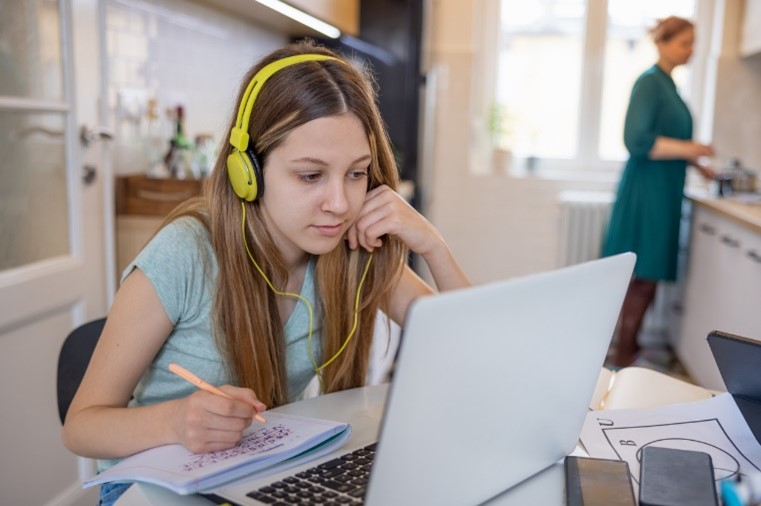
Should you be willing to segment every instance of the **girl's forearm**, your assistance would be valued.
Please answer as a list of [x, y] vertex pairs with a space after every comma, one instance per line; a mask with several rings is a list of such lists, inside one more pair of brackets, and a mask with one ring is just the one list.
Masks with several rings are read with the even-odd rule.
[[170, 420], [174, 417], [178, 400], [174, 400], [143, 407], [129, 408], [98, 406], [89, 407], [75, 413], [69, 413], [62, 432], [62, 438], [65, 445], [71, 452], [84, 457], [102, 459], [125, 457], [156, 446], [178, 442]]
[[437, 290], [441, 292], [458, 288], [468, 287], [472, 284], [459, 265], [446, 243], [442, 240], [439, 245], [422, 255], [427, 265], [436, 285]]

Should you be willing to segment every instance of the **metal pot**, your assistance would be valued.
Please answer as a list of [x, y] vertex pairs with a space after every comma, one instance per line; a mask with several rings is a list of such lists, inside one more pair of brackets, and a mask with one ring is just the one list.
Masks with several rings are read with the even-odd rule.
[[756, 190], [757, 176], [754, 171], [747, 169], [739, 169], [734, 172], [731, 183], [732, 191], [736, 193], [741, 192], [753, 192]]
[[744, 193], [755, 192], [757, 187], [757, 173], [750, 169], [742, 167], [741, 162], [736, 159], [730, 161], [730, 166], [722, 171], [716, 178], [719, 183], [719, 195], [729, 195], [733, 193]]

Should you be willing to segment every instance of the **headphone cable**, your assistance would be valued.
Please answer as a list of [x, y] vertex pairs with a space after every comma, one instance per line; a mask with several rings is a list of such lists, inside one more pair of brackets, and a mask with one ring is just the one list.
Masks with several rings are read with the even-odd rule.
[[245, 249], [249, 259], [268, 285], [271, 290], [277, 295], [286, 296], [298, 299], [305, 305], [308, 311], [309, 319], [308, 336], [307, 340], [308, 346], [308, 352], [320, 385], [320, 390], [322, 390], [322, 378], [321, 374], [324, 369], [339, 357], [355, 334], [358, 322], [358, 316], [359, 306], [362, 288], [366, 279], [372, 260], [372, 254], [370, 254], [367, 261], [361, 278], [358, 287], [355, 299], [353, 324], [349, 334], [338, 351], [328, 360], [318, 366], [313, 350], [312, 344], [313, 326], [313, 310], [311, 304], [306, 298], [299, 294], [283, 291], [276, 289], [254, 258], [247, 243], [247, 238], [245, 229], [246, 217], [246, 207], [245, 202], [241, 200], [242, 217], [241, 224], [241, 230]]

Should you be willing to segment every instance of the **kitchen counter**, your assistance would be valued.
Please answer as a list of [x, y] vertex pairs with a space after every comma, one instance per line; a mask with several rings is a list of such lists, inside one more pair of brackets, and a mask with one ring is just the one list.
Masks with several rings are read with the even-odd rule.
[[[705, 208], [731, 220], [732, 221], [750, 229], [756, 233], [761, 234], [761, 196], [751, 195], [747, 196], [719, 197], [712, 196], [703, 191], [688, 191], [685, 196], [692, 201], [694, 205]], [[751, 203], [743, 200], [755, 200]]]

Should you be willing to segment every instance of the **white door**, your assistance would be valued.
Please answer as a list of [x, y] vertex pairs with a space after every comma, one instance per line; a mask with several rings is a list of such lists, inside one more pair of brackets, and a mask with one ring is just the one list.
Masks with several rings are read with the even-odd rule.
[[[56, 400], [56, 366], [59, 349], [66, 335], [75, 325], [105, 315], [113, 287], [107, 284], [112, 267], [111, 226], [110, 199], [103, 198], [111, 189], [103, 142], [92, 142], [86, 147], [80, 142], [80, 126], [100, 126], [99, 99], [101, 92], [99, 0], [0, 0], [0, 219], [0, 385], [0, 504], [66, 505], [82, 503], [77, 459], [62, 446]], [[95, 178], [86, 183], [82, 177], [85, 165], [93, 170]]]

